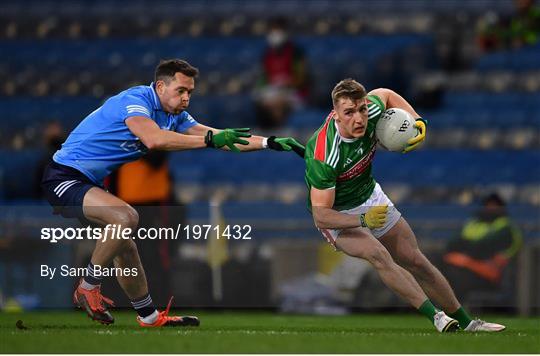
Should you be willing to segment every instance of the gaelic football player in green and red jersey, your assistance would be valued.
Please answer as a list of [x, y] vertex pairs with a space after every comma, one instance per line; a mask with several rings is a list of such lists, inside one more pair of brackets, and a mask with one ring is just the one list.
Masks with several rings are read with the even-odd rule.
[[[336, 248], [351, 256], [361, 258], [370, 262], [386, 285], [432, 321], [439, 332], [446, 332], [461, 329], [467, 331], [502, 331], [505, 326], [478, 320], [473, 320], [461, 306], [445, 277], [430, 262], [419, 249], [415, 235], [406, 221], [371, 175], [371, 165], [377, 146], [375, 127], [383, 112], [389, 108], [401, 108], [416, 118], [416, 125], [419, 131], [418, 135], [409, 141], [409, 145], [403, 152], [414, 150], [425, 139], [426, 123], [406, 100], [392, 90], [380, 88], [367, 93], [363, 86], [352, 79], [345, 79], [337, 84], [332, 92], [333, 109], [324, 122], [307, 143], [305, 152], [306, 170], [305, 178], [309, 191], [309, 206], [316, 225], [326, 239]], [[440, 306], [442, 310], [436, 309], [431, 300]]]

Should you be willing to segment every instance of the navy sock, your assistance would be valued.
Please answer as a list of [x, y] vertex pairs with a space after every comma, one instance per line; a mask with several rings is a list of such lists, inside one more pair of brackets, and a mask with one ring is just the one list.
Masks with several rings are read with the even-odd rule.
[[94, 266], [91, 261], [88, 265], [87, 268], [87, 275], [83, 278], [88, 284], [93, 285], [100, 285], [102, 280], [102, 277], [96, 277], [94, 273]]
[[149, 293], [142, 297], [135, 300], [131, 300], [131, 303], [134, 308], [140, 317], [144, 318], [151, 315], [156, 309], [154, 305], [151, 297]]

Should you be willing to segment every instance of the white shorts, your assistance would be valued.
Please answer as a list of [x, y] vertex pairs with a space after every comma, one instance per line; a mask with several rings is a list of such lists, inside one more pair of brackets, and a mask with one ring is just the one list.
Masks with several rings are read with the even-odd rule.
[[[392, 202], [386, 195], [377, 182], [373, 192], [369, 199], [361, 205], [347, 210], [339, 211], [343, 213], [354, 215], [359, 215], [366, 212], [370, 208], [377, 205], [388, 205], [388, 210], [386, 222], [384, 226], [380, 228], [370, 230], [374, 237], [379, 238], [387, 232], [397, 223], [401, 216], [401, 214], [397, 209]], [[329, 243], [336, 247], [336, 240], [341, 232], [341, 229], [318, 229]]]

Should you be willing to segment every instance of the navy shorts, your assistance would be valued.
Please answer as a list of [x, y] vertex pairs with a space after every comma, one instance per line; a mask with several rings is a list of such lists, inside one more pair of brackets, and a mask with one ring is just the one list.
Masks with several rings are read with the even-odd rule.
[[68, 166], [62, 165], [52, 161], [45, 169], [41, 184], [44, 193], [48, 201], [54, 209], [54, 214], [60, 214], [67, 218], [77, 218], [82, 221], [85, 221], [83, 210], [83, 200], [87, 191], [93, 187], [99, 187], [86, 176], [76, 169]]

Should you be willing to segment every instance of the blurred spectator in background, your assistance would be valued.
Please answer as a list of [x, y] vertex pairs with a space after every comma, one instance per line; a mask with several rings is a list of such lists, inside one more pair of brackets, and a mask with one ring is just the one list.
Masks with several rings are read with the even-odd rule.
[[296, 44], [289, 37], [287, 20], [283, 18], [275, 18], [270, 23], [267, 38], [268, 45], [262, 58], [262, 76], [257, 86], [256, 97], [257, 114], [259, 126], [264, 129], [278, 128], [284, 125], [290, 113], [305, 103], [309, 94], [309, 80], [307, 64], [303, 49]]
[[496, 14], [492, 12], [488, 12], [480, 21], [478, 25], [479, 29], [479, 45], [484, 51], [489, 51], [512, 48], [518, 48], [527, 45], [533, 45], [539, 42], [540, 36], [540, 8], [535, 4], [535, 0], [515, 0], [516, 13], [509, 17], [501, 18]]
[[[171, 199], [172, 187], [168, 163], [168, 152], [162, 151], [149, 151], [147, 155], [136, 161], [124, 164], [118, 171], [111, 181], [111, 189], [115, 191], [120, 198], [131, 204], [143, 206], [151, 206], [169, 203]], [[149, 187], [148, 182], [153, 182]]]
[[45, 168], [51, 160], [53, 154], [60, 149], [62, 144], [65, 140], [65, 132], [61, 123], [57, 120], [53, 120], [46, 124], [43, 130], [43, 152], [35, 171], [34, 186], [34, 199], [42, 199], [44, 196], [41, 187], [41, 182]]
[[482, 200], [482, 207], [476, 215], [464, 225], [460, 237], [449, 242], [444, 257], [447, 269], [446, 275], [455, 289], [457, 295], [462, 298], [467, 299], [466, 294], [470, 292], [485, 291], [493, 291], [501, 289], [505, 271], [509, 269], [512, 259], [522, 247], [522, 237], [520, 232], [512, 223], [506, 212], [505, 202], [498, 194], [492, 193]]

